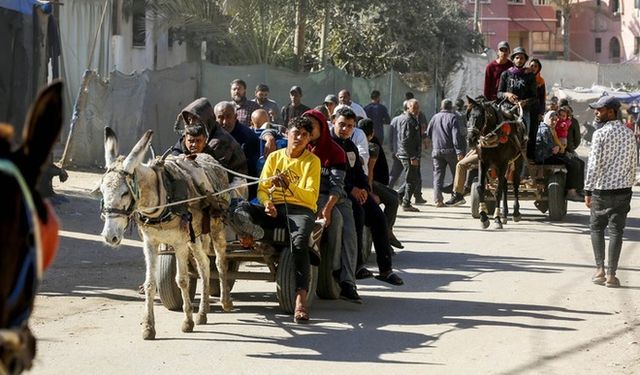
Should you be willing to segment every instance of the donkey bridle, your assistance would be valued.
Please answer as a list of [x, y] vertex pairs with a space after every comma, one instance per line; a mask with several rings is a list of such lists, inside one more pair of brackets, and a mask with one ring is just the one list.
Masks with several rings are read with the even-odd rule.
[[126, 171], [122, 169], [109, 168], [105, 174], [105, 175], [112, 172], [118, 173], [124, 177], [127, 188], [132, 195], [132, 200], [130, 205], [125, 209], [110, 207], [106, 207], [102, 198], [100, 202], [101, 207], [100, 211], [103, 221], [105, 217], [114, 216], [122, 216], [130, 218], [136, 209], [136, 204], [139, 198], [139, 189], [135, 174]]

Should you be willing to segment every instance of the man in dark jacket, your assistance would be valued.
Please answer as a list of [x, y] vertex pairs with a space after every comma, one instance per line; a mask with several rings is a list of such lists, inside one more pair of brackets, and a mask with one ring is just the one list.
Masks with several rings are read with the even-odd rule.
[[214, 111], [217, 121], [238, 143], [243, 151], [247, 161], [248, 174], [257, 178], [256, 168], [258, 159], [260, 155], [259, 138], [252, 129], [247, 126], [242, 125], [237, 119], [234, 105], [230, 102], [223, 101], [216, 104]]
[[[200, 123], [204, 124], [207, 134], [207, 145], [211, 155], [223, 166], [234, 171], [245, 174], [247, 173], [247, 160], [241, 149], [240, 144], [226, 131], [216, 123], [214, 112], [212, 106], [205, 97], [195, 100], [184, 108], [178, 118], [178, 124], [183, 121], [186, 125], [196, 123]], [[184, 138], [180, 138], [173, 151], [183, 150], [182, 146]]]
[[281, 112], [281, 117], [284, 126], [287, 126], [289, 121], [294, 118], [301, 116], [304, 112], [311, 109], [305, 105], [301, 103], [302, 93], [302, 89], [298, 86], [292, 86], [289, 93], [290, 99], [290, 103], [287, 105], [282, 107]]
[[432, 145], [434, 200], [436, 207], [444, 207], [442, 191], [447, 165], [453, 177], [455, 174], [455, 168], [457, 161], [464, 157], [464, 141], [459, 130], [458, 116], [453, 111], [452, 101], [449, 99], [444, 99], [441, 103], [441, 111], [433, 116], [428, 126], [426, 134], [431, 139]]
[[356, 124], [356, 115], [350, 107], [344, 107], [337, 110], [331, 131], [332, 136], [334, 141], [343, 148], [347, 157], [347, 171], [345, 177], [345, 190], [352, 202], [354, 219], [356, 226], [358, 253], [359, 257], [356, 278], [360, 279], [373, 276], [363, 265], [364, 263], [362, 248], [362, 237], [364, 225], [370, 226], [376, 254], [376, 259], [379, 269], [379, 275], [375, 278], [393, 285], [403, 285], [402, 279], [393, 272], [391, 256], [392, 250], [389, 244], [388, 228], [384, 214], [371, 196], [369, 184], [361, 164], [358, 149], [350, 139]]
[[420, 163], [422, 148], [421, 128], [417, 117], [420, 112], [419, 102], [415, 99], [409, 99], [406, 103], [406, 111], [402, 114], [392, 120], [397, 124], [392, 124], [397, 130], [397, 146], [396, 155], [402, 164], [405, 177], [405, 182], [401, 187], [399, 192], [402, 197], [402, 211], [415, 212], [420, 210], [411, 205], [411, 197], [415, 195], [415, 190], [421, 185], [420, 178]]
[[529, 141], [527, 144], [527, 157], [532, 161], [535, 157], [535, 143], [538, 125], [538, 117], [537, 108], [538, 104], [537, 93], [537, 87], [534, 75], [525, 68], [525, 64], [528, 59], [525, 49], [521, 47], [515, 47], [511, 56], [514, 66], [503, 72], [501, 76], [498, 91], [498, 99], [506, 99], [510, 105], [515, 106], [519, 104], [522, 108], [523, 114], [523, 121], [526, 127]]

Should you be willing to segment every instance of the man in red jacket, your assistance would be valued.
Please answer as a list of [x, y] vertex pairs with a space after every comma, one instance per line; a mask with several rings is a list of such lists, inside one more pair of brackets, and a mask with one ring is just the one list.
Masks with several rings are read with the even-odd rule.
[[485, 72], [484, 90], [483, 92], [485, 97], [489, 100], [496, 100], [497, 98], [498, 86], [500, 81], [501, 73], [513, 66], [513, 62], [508, 59], [510, 52], [510, 47], [507, 41], [501, 41], [498, 45], [497, 59], [487, 65]]

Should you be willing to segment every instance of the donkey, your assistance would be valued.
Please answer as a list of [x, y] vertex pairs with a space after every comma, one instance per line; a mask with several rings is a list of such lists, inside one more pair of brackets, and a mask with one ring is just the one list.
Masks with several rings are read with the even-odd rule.
[[42, 91], [27, 115], [21, 147], [12, 152], [9, 148], [14, 129], [8, 125], [0, 124], [0, 185], [4, 194], [0, 202], [0, 236], [2, 243], [0, 247], [0, 349], [0, 374], [16, 374], [31, 368], [36, 352], [36, 340], [29, 329], [28, 320], [33, 308], [37, 288], [40, 282], [43, 270], [50, 264], [55, 254], [58, 238], [58, 223], [52, 208], [34, 189], [44, 165], [48, 163], [50, 151], [57, 140], [62, 124], [62, 83], [57, 82]]
[[519, 194], [520, 176], [525, 156], [522, 151], [524, 135], [524, 127], [520, 119], [512, 121], [506, 120], [504, 115], [494, 102], [485, 102], [484, 97], [480, 97], [475, 100], [467, 96], [468, 101], [467, 118], [469, 130], [469, 141], [470, 147], [478, 147], [480, 165], [478, 190], [480, 205], [480, 218], [483, 228], [489, 228], [489, 221], [485, 199], [485, 192], [488, 170], [492, 167], [498, 180], [498, 185], [494, 193], [496, 204], [494, 211], [494, 229], [503, 229], [503, 223], [501, 219], [500, 204], [502, 199], [502, 217], [506, 223], [508, 214], [507, 193], [508, 189], [507, 174], [511, 165], [513, 165], [512, 182], [514, 194], [513, 219], [517, 223], [521, 217], [519, 209]]
[[182, 156], [157, 159], [148, 164], [141, 163], [151, 143], [152, 131], [147, 131], [126, 157], [118, 156], [118, 142], [115, 133], [107, 126], [104, 143], [107, 172], [103, 176], [100, 188], [103, 197], [101, 213], [105, 223], [101, 234], [106, 244], [113, 247], [118, 247], [131, 218], [135, 221], [142, 238], [146, 267], [146, 275], [144, 285], [146, 309], [143, 320], [143, 339], [155, 339], [154, 314], [154, 297], [156, 290], [156, 268], [159, 244], [166, 244], [174, 248], [177, 265], [176, 282], [181, 291], [185, 319], [182, 325], [182, 332], [193, 332], [192, 306], [189, 295], [189, 284], [188, 265], [191, 256], [195, 259], [202, 284], [201, 298], [195, 324], [206, 324], [210, 292], [210, 266], [208, 252], [212, 240], [216, 258], [216, 266], [220, 276], [221, 301], [224, 311], [230, 311], [232, 307], [226, 275], [227, 268], [224, 226], [221, 219], [210, 217], [209, 209], [203, 200], [195, 200], [187, 205], [189, 214], [178, 215], [168, 207], [173, 194], [168, 180], [183, 184], [191, 197], [208, 193], [220, 192], [228, 188], [228, 176], [218, 167], [218, 163], [209, 154], [197, 154], [194, 160]]

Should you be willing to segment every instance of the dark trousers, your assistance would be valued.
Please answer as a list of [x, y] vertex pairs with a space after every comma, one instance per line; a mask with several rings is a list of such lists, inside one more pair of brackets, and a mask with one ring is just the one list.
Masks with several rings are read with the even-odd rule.
[[456, 167], [457, 161], [457, 157], [455, 153], [444, 153], [432, 156], [433, 168], [433, 185], [434, 189], [433, 194], [434, 198], [434, 202], [443, 202], [443, 197], [442, 193], [444, 180], [445, 179], [447, 166], [448, 166], [452, 176], [455, 176]]
[[394, 188], [400, 177], [402, 175], [403, 169], [402, 163], [400, 161], [394, 154], [392, 157], [393, 162], [390, 170], [389, 183], [388, 187]]
[[631, 192], [611, 194], [593, 192], [590, 221], [591, 240], [597, 268], [604, 268], [605, 252], [605, 228], [608, 228], [609, 235], [608, 260], [607, 274], [612, 275], [616, 274], [618, 263], [620, 256], [623, 238], [623, 233], [626, 223], [626, 219], [627, 215], [630, 210]]
[[579, 191], [583, 189], [584, 185], [584, 162], [580, 159], [576, 157], [569, 157], [565, 155], [552, 155], [552, 156], [544, 160], [543, 164], [564, 164], [567, 170], [566, 183], [566, 189], [575, 189]]
[[399, 204], [399, 197], [397, 192], [389, 187], [379, 182], [375, 181], [373, 183], [373, 192], [380, 198], [380, 202], [384, 205], [384, 213], [389, 228], [392, 228], [395, 223], [397, 215]]
[[310, 209], [305, 207], [289, 204], [280, 204], [275, 206], [277, 210], [277, 216], [274, 218], [267, 216], [262, 205], [251, 205], [249, 209], [250, 214], [254, 223], [266, 229], [272, 229], [282, 227], [288, 227], [292, 244], [291, 248], [295, 270], [295, 280], [296, 290], [304, 289], [308, 291], [309, 287], [309, 273], [310, 269], [309, 242], [310, 235], [315, 223], [315, 213]]
[[[416, 190], [421, 188], [421, 182], [420, 167], [419, 165], [415, 166], [410, 164], [410, 159], [400, 159], [401, 162], [404, 169], [403, 172], [405, 176], [405, 182], [401, 187], [399, 191], [402, 196], [403, 194], [402, 205], [406, 206], [410, 205], [411, 198], [416, 194]], [[417, 195], [420, 196], [421, 194]]]
[[369, 196], [362, 206], [352, 199], [352, 203], [358, 243], [358, 261], [356, 269], [359, 269], [364, 263], [362, 244], [364, 225], [369, 226], [371, 231], [372, 239], [376, 254], [376, 260], [380, 274], [392, 270], [392, 263], [391, 258], [392, 250], [389, 244], [389, 236], [387, 223], [383, 212], [373, 199]]

